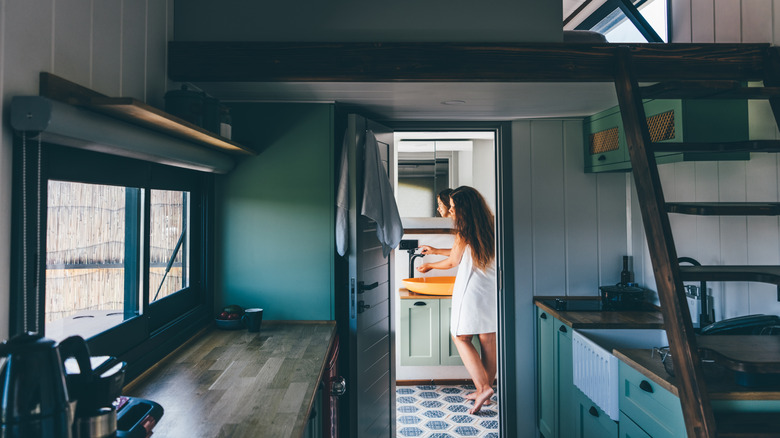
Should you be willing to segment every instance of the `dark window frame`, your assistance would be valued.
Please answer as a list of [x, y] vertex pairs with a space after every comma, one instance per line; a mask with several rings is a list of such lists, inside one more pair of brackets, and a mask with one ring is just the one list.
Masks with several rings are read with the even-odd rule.
[[[48, 180], [55, 180], [139, 188], [137, 199], [126, 199], [141, 208], [140, 191], [147, 190], [146, 203], [143, 216], [126, 224], [128, 236], [135, 234], [143, 244], [130, 250], [135, 259], [127, 261], [126, 268], [141, 271], [125, 288], [142, 285], [142, 312], [87, 340], [91, 354], [115, 356], [128, 362], [127, 379], [133, 379], [211, 321], [213, 310], [213, 256], [210, 251], [213, 240], [214, 176], [210, 174], [97, 152], [46, 143], [40, 144], [40, 187], [37, 187], [38, 141], [16, 137], [13, 172], [12, 245], [10, 316], [9, 332], [12, 336], [22, 332], [25, 313], [22, 294], [26, 294], [30, 303], [40, 300], [39, 312], [31, 305], [26, 310], [29, 326], [44, 331], [46, 250], [46, 212]], [[149, 191], [154, 189], [190, 192], [189, 242], [190, 284], [181, 290], [150, 303], [149, 264]], [[23, 266], [23, 232], [27, 230], [27, 290], [24, 291]], [[27, 177], [26, 198], [21, 192], [22, 175]], [[36, 269], [40, 269], [40, 287], [36, 288]], [[35, 214], [40, 211], [40, 236]], [[22, 212], [24, 203], [27, 208], [26, 224]], [[139, 230], [144, 222], [144, 236], [139, 235]], [[26, 170], [22, 163], [23, 152], [26, 157]], [[140, 253], [145, 254], [143, 261], [137, 258]], [[43, 250], [37, 252], [38, 243]]]

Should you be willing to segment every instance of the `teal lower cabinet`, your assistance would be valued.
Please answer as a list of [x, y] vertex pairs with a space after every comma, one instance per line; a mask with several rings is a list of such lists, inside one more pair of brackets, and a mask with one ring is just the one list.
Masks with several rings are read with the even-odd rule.
[[619, 438], [653, 438], [649, 435], [628, 417], [622, 412], [620, 412], [619, 429]]
[[[620, 361], [619, 366], [619, 403], [620, 413], [619, 430], [621, 438], [651, 437], [656, 438], [687, 437], [680, 401], [676, 395], [659, 385], [632, 367]], [[780, 412], [780, 400], [757, 400], [733, 399], [731, 400], [711, 400], [711, 405], [714, 412]]]
[[[454, 366], [463, 365], [450, 334], [451, 299], [401, 299], [401, 325], [399, 332], [401, 342], [400, 365], [405, 366], [437, 366], [441, 365]], [[480, 352], [478, 337], [474, 336], [473, 343]]]
[[594, 403], [583, 393], [575, 387], [574, 390], [574, 407], [575, 411], [573, 424], [574, 426], [574, 433], [564, 436], [572, 436], [578, 438], [613, 438], [618, 436], [618, 423], [611, 419], [606, 412], [605, 412]]
[[651, 380], [632, 367], [620, 361], [619, 366], [619, 405], [621, 417], [621, 427], [623, 418], [627, 417], [648, 435], [654, 438], [662, 438], [687, 437], [679, 398], [672, 393]]
[[538, 426], [541, 434], [546, 438], [566, 438], [575, 436], [576, 425], [575, 421], [576, 389], [573, 384], [571, 328], [537, 307], [537, 386]]

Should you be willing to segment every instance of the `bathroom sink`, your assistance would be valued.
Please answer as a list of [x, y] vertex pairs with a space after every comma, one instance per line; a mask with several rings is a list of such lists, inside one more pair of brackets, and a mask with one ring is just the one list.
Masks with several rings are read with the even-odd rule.
[[412, 278], [403, 279], [402, 281], [408, 290], [416, 293], [428, 295], [450, 295], [452, 294], [455, 277], [434, 277]]

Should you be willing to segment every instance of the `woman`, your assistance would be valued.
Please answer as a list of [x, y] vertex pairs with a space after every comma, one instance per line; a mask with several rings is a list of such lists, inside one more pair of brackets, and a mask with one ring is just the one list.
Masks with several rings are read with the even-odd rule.
[[[466, 397], [474, 400], [474, 407], [468, 412], [475, 413], [494, 395], [492, 384], [496, 377], [497, 367], [496, 351], [497, 307], [495, 265], [495, 244], [494, 217], [482, 196], [474, 188], [463, 186], [454, 190], [450, 195], [449, 214], [453, 220], [456, 236], [452, 249], [440, 249], [421, 245], [422, 254], [445, 255], [446, 259], [433, 263], [426, 263], [417, 268], [419, 272], [424, 273], [432, 269], [448, 269], [458, 266], [452, 297], [451, 333], [460, 356], [475, 385], [476, 392]], [[478, 336], [482, 352], [482, 358], [471, 342], [474, 335]]]
[[441, 191], [437, 196], [437, 211], [442, 218], [445, 218], [449, 217], [450, 199], [450, 194], [454, 191], [448, 188]]

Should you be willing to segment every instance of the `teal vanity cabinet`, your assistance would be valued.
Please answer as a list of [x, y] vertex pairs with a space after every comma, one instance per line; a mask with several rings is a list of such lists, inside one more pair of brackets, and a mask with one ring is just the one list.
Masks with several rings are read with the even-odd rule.
[[[653, 142], [708, 142], [749, 140], [747, 100], [684, 100], [658, 99], [646, 100], [644, 104], [650, 136]], [[584, 169], [586, 173], [617, 171], [631, 171], [631, 165], [619, 107], [616, 106], [588, 117], [583, 120], [584, 146]], [[750, 156], [748, 152], [708, 154], [673, 152], [656, 152], [656, 158], [659, 164], [683, 161], [722, 160], [748, 160]]]
[[[452, 306], [452, 298], [443, 298], [425, 299], [414, 298], [410, 299], [401, 299], [401, 326], [399, 332], [401, 339], [400, 365], [405, 366], [436, 366], [440, 365], [453, 366], [463, 365], [450, 334], [450, 318]], [[475, 336], [472, 341], [479, 353], [480, 350], [478, 338]]]
[[540, 431], [545, 438], [567, 438], [575, 435], [575, 400], [575, 388], [573, 384], [571, 328], [542, 309], [537, 307], [537, 373], [538, 391], [537, 395], [538, 417], [538, 424]]
[[416, 366], [422, 366], [439, 365], [440, 359], [440, 299], [401, 299], [401, 326], [399, 332], [401, 339], [401, 352], [400, 361], [401, 365]]

